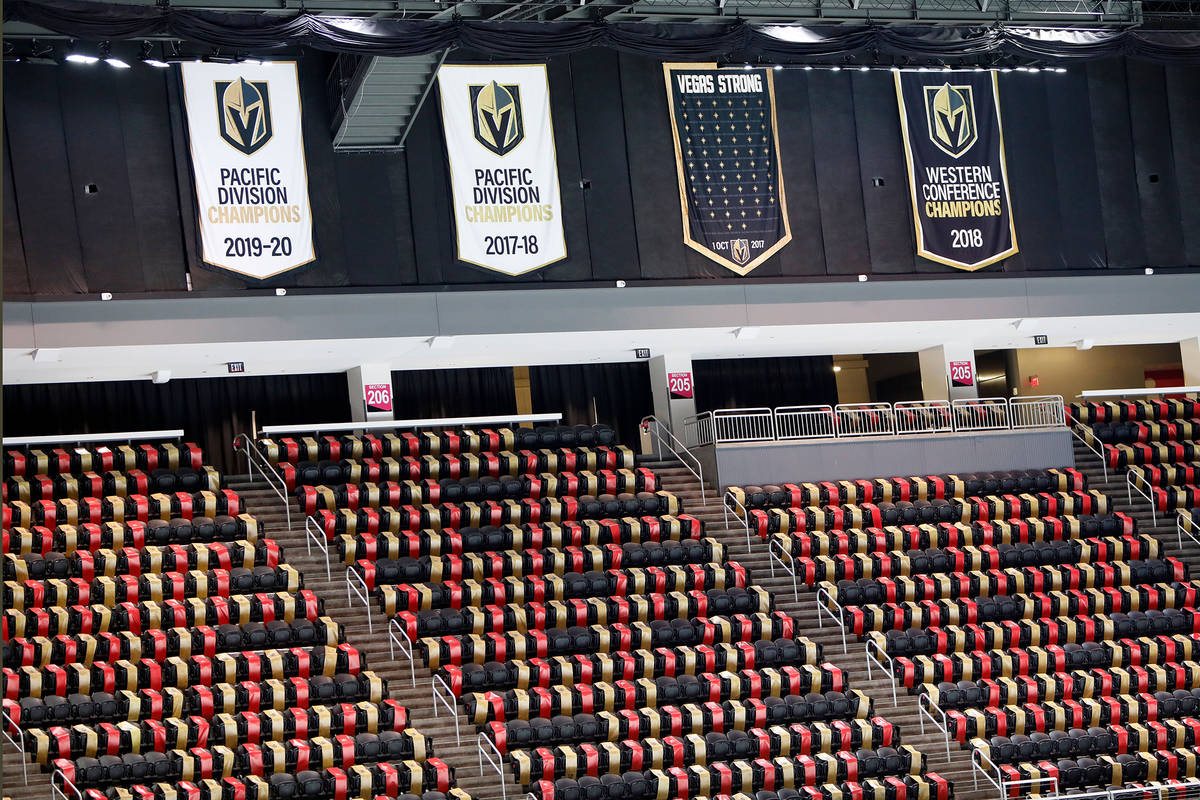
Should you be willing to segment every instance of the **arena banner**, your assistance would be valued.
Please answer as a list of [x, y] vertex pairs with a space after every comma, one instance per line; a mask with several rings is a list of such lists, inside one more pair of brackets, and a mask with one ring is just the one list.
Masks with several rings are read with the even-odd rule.
[[186, 62], [181, 65], [204, 262], [255, 279], [267, 279], [315, 260], [313, 229], [301, 125], [302, 115], [295, 62], [232, 64]]
[[746, 275], [791, 240], [779, 154], [774, 105], [773, 71], [769, 69], [720, 69], [714, 64], [669, 64], [664, 65], [679, 183], [684, 244], [740, 275]]
[[437, 75], [450, 171], [458, 260], [515, 277], [566, 258], [559, 184], [545, 65], [443, 65]]
[[971, 272], [1018, 253], [1007, 178], [1002, 126], [995, 72], [926, 72], [907, 70], [894, 73], [908, 170], [918, 255], [934, 261]]

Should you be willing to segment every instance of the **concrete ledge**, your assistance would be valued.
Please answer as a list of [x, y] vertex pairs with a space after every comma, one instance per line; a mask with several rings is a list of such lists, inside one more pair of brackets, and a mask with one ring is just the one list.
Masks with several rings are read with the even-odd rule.
[[840, 439], [817, 439], [797, 441], [719, 444], [713, 449], [719, 484], [723, 487], [879, 477], [1060, 467], [1073, 467], [1075, 463], [1071, 435], [1066, 428], [1013, 431], [997, 431]]

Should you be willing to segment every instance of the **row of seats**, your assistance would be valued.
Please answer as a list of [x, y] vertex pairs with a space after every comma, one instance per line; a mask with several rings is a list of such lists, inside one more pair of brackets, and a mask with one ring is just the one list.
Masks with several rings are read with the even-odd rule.
[[1200, 442], [1194, 441], [1159, 442], [1161, 443], [1103, 445], [1104, 457], [1109, 467], [1124, 468], [1145, 465], [1163, 465], [1200, 460]]
[[[282, 464], [281, 470], [290, 491], [294, 492], [303, 505], [310, 503], [309, 497], [353, 498], [378, 493], [390, 498], [392, 505], [491, 500], [562, 497], [655, 491], [660, 488], [655, 474], [646, 468], [534, 474], [510, 476], [415, 481], [399, 479], [398, 462], [391, 460], [385, 462], [342, 462], [334, 473], [332, 467], [302, 469]], [[395, 469], [381, 469], [394, 465]]]
[[83, 498], [79, 500], [38, 500], [28, 503], [17, 501], [3, 503], [3, 523], [5, 528], [40, 526], [53, 527], [59, 524], [76, 526], [87, 523], [98, 524], [106, 522], [140, 521], [202, 518], [223, 515], [236, 516], [241, 513], [242, 501], [234, 491], [225, 489], [217, 491], [159, 493], [148, 495], [107, 496], [102, 498]]
[[204, 467], [198, 470], [186, 466], [174, 470], [154, 469], [148, 473], [141, 470], [111, 470], [101, 473], [86, 471], [79, 475], [61, 473], [56, 475], [8, 476], [3, 485], [3, 500], [20, 500], [28, 503], [34, 500], [57, 500], [66, 499], [79, 500], [86, 497], [124, 496], [132, 494], [172, 493], [177, 491], [194, 492], [205, 490], [214, 492], [220, 489], [220, 475], [213, 467]]
[[1102, 443], [1110, 445], [1194, 440], [1200, 437], [1200, 420], [1181, 420], [1166, 422], [1097, 422], [1083, 429], [1083, 440], [1089, 444]]
[[616, 433], [609, 425], [541, 426], [534, 428], [492, 428], [431, 431], [404, 431], [377, 436], [373, 434], [318, 435], [298, 437], [262, 438], [256, 444], [271, 464], [287, 463], [294, 464], [310, 461], [413, 456], [470, 453], [495, 453], [508, 450], [565, 447], [609, 447], [616, 444]]
[[495, 452], [388, 457], [379, 459], [366, 458], [337, 461], [303, 461], [296, 464], [294, 469], [284, 466], [278, 470], [285, 481], [302, 488], [306, 476], [319, 478], [323, 483], [361, 482], [374, 476], [379, 480], [404, 481], [480, 479], [543, 474], [630, 470], [636, 465], [633, 451], [625, 447], [567, 447]]
[[1028, 676], [1006, 679], [981, 679], [939, 683], [925, 692], [940, 708], [947, 709], [1002, 705], [1016, 705], [1028, 702], [1075, 700], [1141, 692], [1188, 690], [1200, 687], [1200, 665], [1189, 661], [1164, 666], [1153, 664], [1145, 666], [1098, 668], [1046, 675]]
[[762, 486], [729, 487], [725, 502], [748, 509], [781, 508], [801, 508], [811, 506], [962, 499], [972, 496], [1054, 491], [1086, 491], [1086, 478], [1075, 469], [1049, 469], [1045, 470], [1024, 470], [995, 473], [975, 473], [846, 480]]
[[40, 580], [78, 578], [87, 581], [100, 577], [114, 578], [125, 575], [138, 576], [195, 570], [275, 567], [284, 561], [283, 548], [271, 540], [263, 539], [255, 542], [245, 540], [163, 545], [145, 545], [141, 547], [98, 548], [94, 550], [75, 550], [69, 554], [55, 550], [44, 553], [4, 553], [0, 565], [0, 577], [7, 581]]
[[78, 525], [59, 524], [53, 527], [39, 526], [6, 528], [0, 536], [4, 552], [22, 556], [55, 552], [71, 555], [78, 551], [118, 550], [129, 547], [141, 549], [147, 546], [186, 545], [190, 543], [232, 542], [242, 540], [253, 543], [259, 540], [259, 527], [256, 519], [246, 513], [235, 516], [223, 515], [212, 517], [175, 518], [169, 520], [155, 519], [145, 522], [134, 520], [124, 522], [86, 523]]
[[87, 472], [105, 473], [111, 471], [129, 472], [135, 469], [148, 472], [162, 468], [173, 471], [185, 468], [201, 471], [204, 467], [203, 451], [194, 443], [163, 442], [89, 447], [61, 447], [53, 448], [31, 447], [6, 449], [4, 455], [4, 472], [5, 476], [28, 477], [39, 475], [71, 475], [80, 476]]
[[1136, 400], [1070, 403], [1066, 407], [1068, 423], [1077, 423], [1089, 425], [1099, 422], [1134, 421], [1148, 420], [1155, 421], [1200, 419], [1200, 401], [1189, 398], [1174, 399]]

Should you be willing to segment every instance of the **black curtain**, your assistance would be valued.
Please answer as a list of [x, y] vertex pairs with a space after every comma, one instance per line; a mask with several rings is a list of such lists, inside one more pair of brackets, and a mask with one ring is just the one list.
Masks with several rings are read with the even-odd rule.
[[516, 399], [512, 368], [508, 367], [396, 371], [392, 372], [394, 403], [394, 414], [397, 419], [415, 419], [512, 414], [516, 412]]
[[165, 384], [154, 384], [148, 380], [18, 385], [6, 385], [3, 390], [5, 436], [23, 436], [183, 428], [187, 440], [197, 442], [203, 449], [206, 463], [219, 468], [223, 474], [245, 472], [244, 460], [234, 455], [233, 441], [238, 433], [251, 433], [251, 411], [256, 412], [257, 425], [298, 424], [350, 420], [350, 406], [344, 373], [274, 376], [259, 376], [173, 380]]
[[[643, 417], [653, 412], [653, 402], [647, 361], [635, 362], [533, 366], [529, 368], [532, 409], [534, 413], [562, 412], [564, 424], [590, 424], [594, 421], [611, 425], [618, 432], [619, 442], [638, 450], [637, 425]], [[595, 418], [593, 418], [593, 400], [595, 405]]]
[[835, 405], [838, 401], [832, 356], [753, 358], [697, 360], [692, 363], [697, 412], [730, 408], [771, 407], [822, 404]]

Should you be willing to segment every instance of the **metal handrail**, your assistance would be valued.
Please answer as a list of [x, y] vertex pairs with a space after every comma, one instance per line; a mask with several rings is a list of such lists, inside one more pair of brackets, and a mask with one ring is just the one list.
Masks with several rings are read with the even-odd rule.
[[[706, 503], [706, 488], [703, 473], [703, 464], [666, 426], [653, 415], [648, 415], [641, 420], [640, 425], [644, 426], [655, 437], [656, 445], [656, 457], [662, 461], [662, 447], [665, 443], [667, 448], [698, 481], [700, 485], [702, 497], [702, 505]], [[695, 464], [695, 468], [688, 463], [688, 458]]]
[[373, 614], [370, 599], [371, 593], [363, 577], [356, 572], [352, 565], [346, 568], [347, 605], [352, 607], [352, 593], [357, 596], [366, 608], [369, 632], [373, 634]]
[[471, 425], [484, 425], [502, 423], [517, 423], [558, 422], [562, 420], [562, 412], [549, 413], [415, 419], [368, 422], [360, 421], [264, 426], [260, 432], [265, 435], [297, 433], [311, 433], [315, 435], [324, 432], [355, 430], [385, 430], [436, 427], [455, 427]]
[[917, 697], [919, 714], [918, 719], [922, 734], [925, 732], [925, 717], [945, 736], [946, 756], [948, 761], [951, 757], [951, 750], [948, 718], [945, 713], [926, 693], [922, 693]]
[[259, 451], [247, 434], [243, 433], [235, 437], [234, 446], [237, 451], [239, 442], [243, 443], [241, 449], [244, 454], [247, 462], [247, 471], [250, 481], [254, 482], [254, 469], [256, 465], [268, 484], [275, 492], [281, 501], [284, 507], [287, 529], [291, 531], [291, 500], [284, 479]]
[[1107, 482], [1108, 478], [1107, 471], [1107, 462], [1102, 450], [1094, 446], [1086, 440], [1081, 432], [1083, 427], [1076, 425], [1072, 425], [1067, 427], [1074, 437], [1080, 441], [1084, 446], [1098, 457], [1101, 463], [1105, 481]]
[[480, 775], [484, 776], [483, 762], [485, 758], [499, 776], [502, 794], [502, 800], [506, 800], [505, 776], [503, 769], [503, 757], [489, 737], [483, 733], [478, 734], [479, 766]]
[[438, 716], [438, 705], [441, 704], [450, 714], [454, 721], [456, 737], [456, 744], [461, 745], [461, 736], [458, 711], [454, 694], [441, 676], [434, 674], [431, 679], [434, 717]]
[[1157, 528], [1157, 513], [1155, 503], [1153, 497], [1136, 484], [1133, 469], [1126, 469], [1125, 478], [1129, 503], [1132, 507], [1132, 492], [1137, 491], [1139, 495], [1148, 501], [1152, 515], [1152, 525]]
[[773, 538], [768, 541], [769, 566], [771, 570], [772, 579], [775, 575], [775, 564], [778, 563], [784, 571], [792, 577], [794, 600], [798, 602], [798, 578], [794, 564], [794, 559], [788, 554], [784, 553], [783, 547], [779, 540]]
[[748, 511], [742, 503], [738, 501], [731, 491], [727, 491], [722, 499], [722, 503], [724, 519], [724, 525], [726, 530], [730, 530], [729, 519], [729, 505], [732, 504], [742, 511], [742, 516], [734, 515], [745, 530], [747, 549], [751, 551], [751, 539], [749, 522], [748, 517]]
[[327, 580], [332, 580], [331, 573], [331, 566], [327, 539], [324, 531], [319, 521], [314, 516], [308, 515], [305, 522], [306, 540], [307, 553], [311, 555], [312, 547], [314, 543], [324, 556], [327, 574]]
[[[715, 442], [730, 441], [771, 441], [776, 440], [775, 420], [773, 408], [765, 407], [754, 408], [715, 410], [711, 412]], [[739, 428], [756, 431], [753, 435], [745, 436], [728, 435]], [[769, 430], [765, 433], [760, 431], [760, 423], [764, 423]]]
[[[20, 754], [24, 783], [28, 786], [28, 760], [24, 742], [24, 735], [19, 726], [6, 711], [0, 711], [3, 717], [4, 726], [2, 732], [4, 737]], [[10, 732], [11, 731], [15, 734], [15, 738]]]
[[893, 696], [893, 706], [898, 706], [898, 679], [896, 678], [894, 660], [878, 646], [874, 640], [868, 639], [865, 646], [865, 651], [868, 680], [872, 680], [872, 663], [889, 679]]
[[1200, 538], [1193, 531], [1193, 525], [1189, 524], [1185, 524], [1185, 517], [1183, 513], [1179, 512], [1176, 519], [1178, 536], [1179, 542], [1179, 546], [1182, 547], [1182, 539], [1185, 534], [1194, 542], [1200, 546]]
[[[999, 768], [983, 751], [973, 747], [971, 757], [975, 789], [978, 790], [978, 776], [981, 772], [1000, 794], [1000, 798], [1004, 798], [1004, 781]], [[994, 773], [994, 777], [983, 764], [985, 760]]]
[[686, 417], [683, 422], [685, 441], [690, 442], [690, 446], [707, 446], [715, 443], [714, 430], [711, 411], [706, 411], [693, 416]]
[[413, 643], [398, 620], [393, 617], [389, 622], [389, 654], [391, 660], [395, 660], [395, 649], [399, 648], [402, 654], [409, 660], [412, 677], [412, 685], [416, 687], [415, 670], [415, 649]]
[[[61, 770], [55, 769], [52, 773], [50, 779], [51, 795], [54, 800], [83, 800], [83, 794], [66, 776]], [[67, 795], [67, 789], [72, 793]]]
[[0, 442], [4, 446], [29, 446], [51, 444], [72, 443], [76, 444], [93, 443], [145, 441], [151, 439], [182, 439], [185, 434], [184, 429], [170, 429], [166, 430], [117, 432], [88, 434], [72, 434], [18, 437], [4, 437]]
[[[843, 652], [848, 655], [848, 642], [844, 609], [829, 593], [826, 587], [822, 586], [817, 588], [816, 597], [818, 627], [823, 628], [822, 614], [827, 615], [837, 623], [840, 628], [843, 645]], [[837, 613], [833, 613], [836, 607]], [[823, 597], [825, 602], [821, 602]]]

